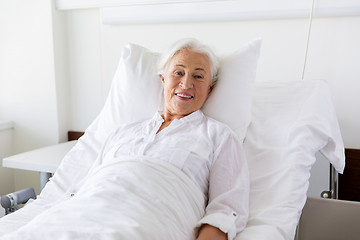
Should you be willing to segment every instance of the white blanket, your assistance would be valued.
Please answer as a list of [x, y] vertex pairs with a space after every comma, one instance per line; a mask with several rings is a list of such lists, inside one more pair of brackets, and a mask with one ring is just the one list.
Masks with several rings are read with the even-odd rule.
[[66, 239], [154, 239], [177, 239], [186, 240], [195, 239], [197, 222], [204, 216], [205, 198], [199, 188], [179, 169], [168, 163], [155, 160], [140, 158], [117, 159], [110, 163], [104, 164], [95, 169], [91, 175], [85, 181], [78, 193], [46, 210], [20, 229], [1, 238], [0, 239]]

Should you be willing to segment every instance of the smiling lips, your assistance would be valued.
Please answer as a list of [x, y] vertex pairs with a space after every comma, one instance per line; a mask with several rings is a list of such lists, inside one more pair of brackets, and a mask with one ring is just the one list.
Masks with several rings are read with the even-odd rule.
[[184, 100], [189, 100], [195, 97], [192, 97], [194, 96], [187, 94], [189, 93], [182, 92], [178, 92], [174, 94]]

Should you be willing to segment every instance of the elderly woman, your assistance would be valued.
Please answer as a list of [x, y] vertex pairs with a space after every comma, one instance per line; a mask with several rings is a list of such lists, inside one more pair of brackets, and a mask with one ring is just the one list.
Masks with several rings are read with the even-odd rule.
[[119, 128], [108, 141], [103, 151], [103, 160], [108, 155], [114, 156], [131, 155], [141, 155], [163, 160], [172, 164], [181, 169], [201, 190], [207, 199], [207, 204], [203, 218], [199, 220], [198, 226], [200, 226], [198, 240], [232, 239], [235, 235], [243, 230], [246, 225], [248, 214], [249, 182], [248, 177], [248, 171], [241, 144], [234, 133], [225, 125], [205, 116], [200, 109], [208, 97], [217, 79], [218, 61], [211, 49], [196, 40], [185, 39], [177, 42], [169, 52], [160, 62], [160, 74], [164, 89], [164, 112], [158, 112], [150, 119], [144, 122], [130, 124]]
[[[203, 115], [200, 109], [208, 97], [217, 79], [218, 62], [214, 54], [209, 48], [194, 40], [187, 40], [178, 42], [164, 59], [162, 63], [160, 72], [164, 90], [165, 103], [163, 112], [156, 117], [154, 128], [157, 134], [164, 133], [158, 138], [173, 140], [176, 145], [186, 148], [189, 144], [184, 144], [182, 141], [196, 145], [201, 142], [206, 143], [211, 151], [206, 154], [208, 158], [198, 158], [193, 155], [201, 156], [200, 151], [191, 153], [184, 159], [176, 159], [173, 161], [182, 161], [182, 168], [193, 181], [197, 183], [209, 199], [204, 218], [200, 222], [202, 226], [199, 233], [198, 240], [207, 239], [227, 239], [226, 234], [230, 233], [239, 232], [245, 227], [248, 214], [248, 179], [246, 165], [240, 144], [233, 133], [224, 125]], [[177, 135], [186, 135], [182, 140], [177, 140]]]
[[104, 160], [107, 154], [118, 156], [127, 155], [142, 155], [163, 160], [172, 164], [179, 168], [199, 187], [207, 199], [205, 214], [198, 224], [200, 228], [198, 240], [209, 239], [231, 239], [246, 226], [248, 214], [248, 200], [249, 194], [248, 171], [241, 144], [234, 133], [225, 125], [205, 116], [200, 109], [208, 97], [216, 81], [218, 68], [218, 62], [216, 57], [210, 49], [195, 40], [183, 40], [176, 43], [169, 53], [165, 55], [160, 63], [160, 74], [164, 89], [164, 110], [155, 114], [153, 118], [145, 122], [135, 123], [119, 128], [109, 140], [103, 152]]
[[[195, 40], [184, 40], [176, 43], [160, 64], [160, 74], [164, 89], [164, 108], [162, 112], [157, 112], [151, 119], [119, 127], [108, 139], [87, 177], [79, 184], [79, 189], [71, 199], [59, 200], [58, 206], [52, 207], [33, 222], [38, 231], [34, 232], [30, 226], [20, 229], [21, 236], [35, 236], [30, 239], [36, 239], [47, 231], [52, 235], [52, 229], [60, 229], [58, 236], [64, 239], [80, 238], [76, 234], [80, 231], [87, 233], [87, 239], [186, 239], [209, 240], [232, 239], [245, 228], [248, 216], [249, 188], [248, 171], [241, 144], [231, 129], [225, 125], [205, 116], [200, 109], [208, 97], [215, 83], [218, 69], [218, 61], [210, 49]], [[136, 191], [143, 195], [153, 192], [155, 188], [162, 189], [162, 182], [183, 178], [191, 184], [191, 191], [168, 188], [161, 192], [160, 196], [150, 195], [145, 201], [128, 199], [133, 193], [129, 187], [116, 191], [106, 189], [107, 185], [118, 186], [125, 183], [121, 176], [129, 176], [128, 171], [140, 172], [140, 176], [130, 177], [130, 186], [146, 185]], [[129, 160], [126, 156], [140, 156], [171, 167], [173, 171], [158, 171], [153, 179], [148, 175], [149, 169], [141, 170], [145, 162]], [[101, 202], [99, 196], [109, 196], [111, 204], [118, 206], [128, 201], [133, 208], [142, 208], [143, 214], [135, 213], [135, 220], [126, 215], [134, 210], [124, 207], [116, 212]], [[92, 213], [106, 217], [101, 219], [101, 224], [107, 224], [116, 227], [109, 230], [101, 225], [101, 229], [96, 229], [99, 225], [91, 228], [84, 222], [91, 224], [98, 220]], [[196, 207], [186, 202], [191, 202], [196, 197], [181, 196], [194, 193], [201, 198]], [[71, 226], [69, 233], [64, 233], [70, 226], [61, 224], [75, 218], [77, 226]], [[159, 219], [155, 216], [145, 217], [160, 211], [166, 220]], [[176, 218], [182, 214], [188, 222], [184, 223], [184, 217], [168, 224], [171, 219]], [[165, 195], [172, 195], [172, 202], [168, 204]], [[154, 227], [153, 221], [163, 221], [159, 224]], [[125, 219], [119, 220], [119, 215], [125, 215]], [[190, 211], [180, 208], [190, 206]], [[116, 168], [122, 161], [126, 164]], [[179, 200], [184, 202], [174, 206]], [[173, 227], [177, 229], [174, 237]], [[128, 163], [132, 166], [124, 169]], [[111, 173], [106, 176], [99, 173]], [[99, 185], [103, 180], [107, 183]], [[154, 202], [152, 206], [147, 200]], [[4, 239], [17, 239], [9, 237]], [[177, 211], [171, 210], [177, 207]]]
[[248, 176], [248, 171], [241, 144], [234, 133], [225, 125], [205, 116], [200, 110], [208, 97], [217, 79], [218, 61], [216, 57], [210, 49], [196, 40], [185, 39], [177, 42], [169, 52], [160, 62], [160, 74], [164, 89], [164, 112], [158, 112], [150, 119], [144, 122], [130, 124], [119, 128], [108, 141], [102, 153], [105, 162], [108, 155], [118, 157], [125, 155], [138, 155], [147, 156], [169, 162], [182, 170], [201, 190], [207, 199], [207, 204], [204, 217], [197, 222], [200, 228], [197, 240], [232, 239], [237, 233], [242, 231], [246, 225], [248, 214], [249, 183]]

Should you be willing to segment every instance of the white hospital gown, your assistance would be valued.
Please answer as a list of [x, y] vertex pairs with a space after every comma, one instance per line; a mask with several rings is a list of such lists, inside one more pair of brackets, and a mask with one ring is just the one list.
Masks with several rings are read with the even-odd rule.
[[158, 112], [152, 118], [144, 122], [134, 123], [120, 127], [110, 136], [105, 145], [100, 156], [95, 165], [99, 165], [108, 158], [107, 154], [113, 154], [110, 158], [122, 156], [146, 156], [171, 163], [183, 171], [202, 191], [208, 202], [205, 215], [198, 224], [208, 224], [216, 227], [228, 234], [228, 239], [232, 239], [245, 228], [248, 216], [249, 200], [249, 181], [248, 170], [241, 143], [231, 129], [225, 125], [205, 116], [202, 112], [199, 110], [183, 118], [173, 120], [169, 126], [156, 134], [164, 120]]

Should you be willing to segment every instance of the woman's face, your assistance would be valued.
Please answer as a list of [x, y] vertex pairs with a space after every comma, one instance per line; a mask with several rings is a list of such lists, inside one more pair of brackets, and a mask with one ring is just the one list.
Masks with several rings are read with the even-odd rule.
[[176, 118], [181, 118], [201, 108], [208, 96], [211, 90], [210, 86], [211, 84], [211, 69], [210, 62], [207, 56], [201, 53], [188, 49], [183, 49], [173, 56], [168, 65], [165, 75], [161, 77], [164, 86], [165, 106], [164, 113], [173, 115]]

